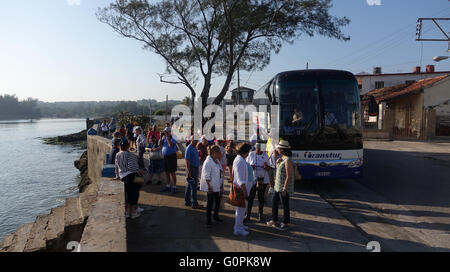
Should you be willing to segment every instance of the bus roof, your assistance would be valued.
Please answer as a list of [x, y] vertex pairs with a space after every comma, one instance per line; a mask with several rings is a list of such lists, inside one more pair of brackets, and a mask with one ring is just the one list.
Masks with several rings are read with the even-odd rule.
[[303, 79], [315, 79], [319, 78], [336, 79], [355, 79], [355, 76], [350, 72], [341, 70], [321, 69], [312, 69], [308, 70], [301, 70], [287, 71], [279, 73], [274, 77], [280, 79], [284, 78], [299, 77], [299, 76]]

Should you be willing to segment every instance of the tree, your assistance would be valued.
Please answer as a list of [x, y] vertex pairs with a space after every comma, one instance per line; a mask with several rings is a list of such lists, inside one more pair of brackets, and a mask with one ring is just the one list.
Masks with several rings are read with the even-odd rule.
[[154, 115], [159, 116], [165, 115], [166, 113], [166, 111], [161, 109], [156, 111], [155, 110]]
[[20, 102], [16, 95], [10, 95], [6, 94], [4, 95], [0, 95], [0, 119], [4, 119], [27, 118], [41, 118], [41, 112], [37, 107], [38, 99], [28, 98]]
[[186, 96], [181, 102], [181, 104], [191, 107], [192, 105], [192, 101], [190, 97]]
[[125, 37], [134, 39], [142, 43], [144, 49], [149, 50], [161, 56], [166, 63], [166, 75], [160, 75], [160, 81], [171, 84], [183, 84], [190, 90], [192, 102], [197, 94], [195, 89], [199, 74], [204, 79], [200, 95], [204, 107], [209, 96], [213, 76], [225, 76], [225, 82], [213, 103], [219, 104], [228, 91], [235, 72], [238, 67], [246, 71], [261, 70], [269, 64], [272, 52], [278, 53], [284, 43], [291, 43], [302, 35], [313, 36], [317, 34], [340, 40], [350, 39], [342, 33], [341, 28], [350, 22], [346, 17], [340, 18], [329, 15], [332, 0], [162, 0], [152, 4], [145, 0], [116, 0], [107, 7], [98, 9], [97, 16], [100, 21], [108, 25], [115, 31]]

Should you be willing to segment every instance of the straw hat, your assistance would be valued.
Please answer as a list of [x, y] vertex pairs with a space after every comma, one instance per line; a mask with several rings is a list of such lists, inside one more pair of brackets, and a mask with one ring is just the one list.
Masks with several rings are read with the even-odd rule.
[[282, 140], [277, 146], [277, 148], [284, 149], [289, 149], [291, 148], [288, 141], [284, 140]]

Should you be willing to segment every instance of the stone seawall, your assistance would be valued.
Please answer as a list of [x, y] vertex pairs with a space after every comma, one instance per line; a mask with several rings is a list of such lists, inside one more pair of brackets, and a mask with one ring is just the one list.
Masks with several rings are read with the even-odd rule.
[[0, 252], [5, 252], [74, 251], [68, 248], [68, 244], [75, 245], [75, 250], [82, 251], [121, 252], [126, 251], [126, 232], [124, 202], [124, 188], [122, 182], [100, 177], [102, 168], [106, 160], [106, 154], [109, 154], [111, 147], [111, 141], [98, 136], [88, 136], [87, 143], [88, 171], [89, 183], [85, 185], [79, 196], [66, 199], [64, 206], [53, 208], [49, 214], [38, 216], [34, 222], [19, 227], [15, 233], [6, 236], [0, 244]]
[[106, 154], [109, 154], [111, 149], [111, 140], [98, 136], [93, 136], [89, 135], [87, 142], [88, 166], [88, 175], [93, 185], [97, 184], [98, 186], [101, 176], [102, 167], [106, 162]]
[[91, 207], [90, 214], [84, 231], [82, 237], [80, 250], [86, 252], [126, 252], [126, 229], [125, 206], [125, 196], [123, 182], [101, 177], [102, 166], [106, 163], [106, 154], [109, 154], [111, 149], [111, 140], [98, 136], [88, 136], [87, 146], [88, 162], [88, 175], [91, 182], [83, 194], [94, 193], [94, 187], [96, 191], [95, 201]]

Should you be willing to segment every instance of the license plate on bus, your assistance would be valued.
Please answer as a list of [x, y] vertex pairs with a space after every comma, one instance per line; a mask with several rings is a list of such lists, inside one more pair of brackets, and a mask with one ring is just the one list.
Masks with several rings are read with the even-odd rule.
[[327, 177], [331, 176], [331, 172], [317, 172], [316, 175], [320, 177]]

